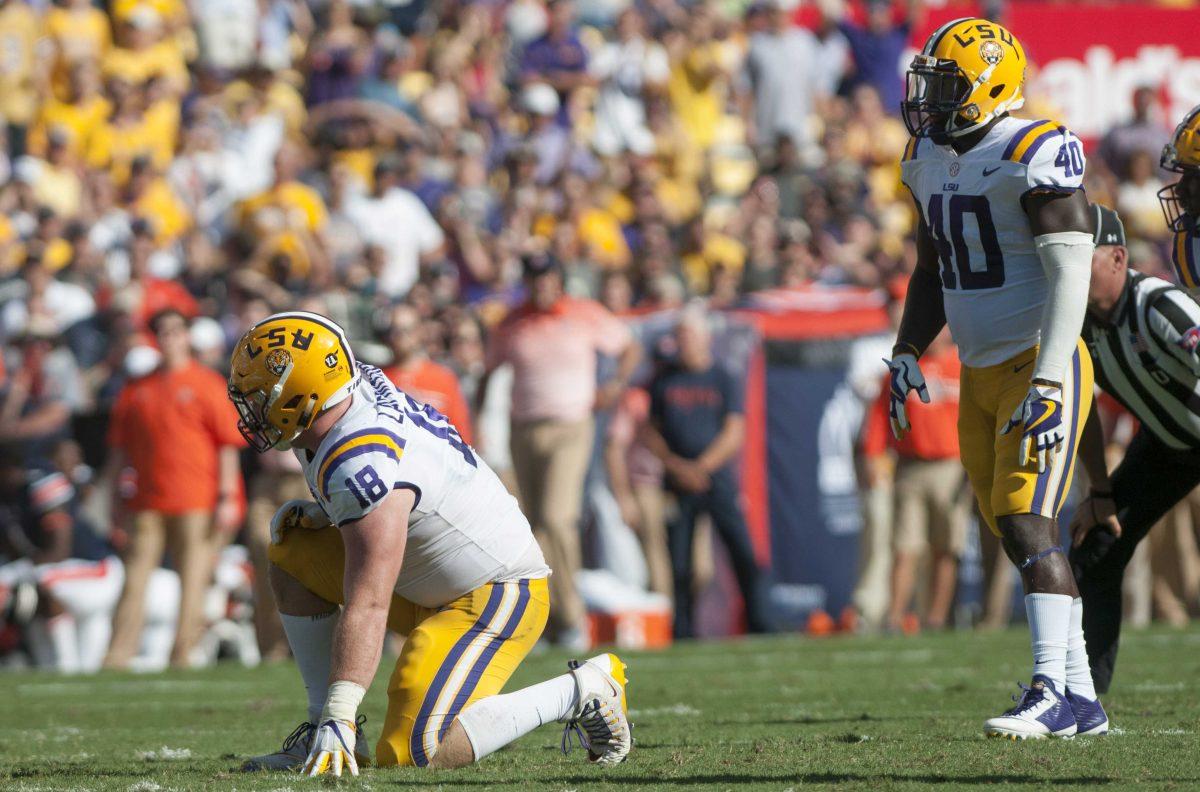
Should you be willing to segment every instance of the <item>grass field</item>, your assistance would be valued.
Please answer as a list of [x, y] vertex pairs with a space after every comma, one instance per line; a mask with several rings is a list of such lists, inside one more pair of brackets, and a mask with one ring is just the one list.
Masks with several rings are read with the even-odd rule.
[[[564, 757], [557, 750], [559, 733], [548, 726], [475, 767], [457, 771], [369, 770], [353, 785], [366, 789], [451, 789], [642, 790], [843, 788], [852, 789], [956, 789], [1005, 784], [1007, 788], [1104, 786], [1109, 789], [1200, 789], [1200, 632], [1130, 632], [1123, 647], [1117, 686], [1106, 702], [1117, 733], [1103, 738], [1015, 743], [982, 738], [980, 721], [1004, 709], [1017, 679], [1028, 679], [1028, 639], [1022, 630], [993, 635], [949, 634], [910, 638], [766, 639], [687, 645], [659, 654], [630, 654], [630, 699], [637, 743], [629, 762], [606, 771], [587, 765], [580, 751]], [[303, 690], [290, 663], [254, 669], [231, 667], [145, 677], [109, 674], [90, 679], [8, 674], [0, 678], [0, 790], [300, 790], [312, 784], [288, 775], [245, 775], [235, 772], [239, 757], [275, 747], [302, 716]], [[522, 685], [561, 672], [562, 656], [531, 657], [511, 684]], [[377, 737], [390, 663], [386, 663], [364, 705], [371, 737]]]

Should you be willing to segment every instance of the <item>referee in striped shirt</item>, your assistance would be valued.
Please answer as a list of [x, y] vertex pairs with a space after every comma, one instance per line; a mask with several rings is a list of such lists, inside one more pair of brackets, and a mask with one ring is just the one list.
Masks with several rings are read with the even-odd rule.
[[1122, 582], [1124, 571], [1137, 545], [1156, 522], [1200, 483], [1200, 307], [1179, 287], [1128, 268], [1123, 226], [1115, 211], [1093, 204], [1095, 248], [1087, 314], [1082, 334], [1093, 359], [1097, 383], [1139, 419], [1140, 427], [1119, 466], [1109, 475], [1105, 460], [1103, 431], [1095, 409], [1088, 415], [1078, 451], [1091, 483], [1091, 491], [1077, 509], [1070, 525], [1074, 540], [1071, 560], [1083, 602], [1084, 630], [1090, 664], [1097, 691], [1108, 692], [1116, 659], [1122, 610]]

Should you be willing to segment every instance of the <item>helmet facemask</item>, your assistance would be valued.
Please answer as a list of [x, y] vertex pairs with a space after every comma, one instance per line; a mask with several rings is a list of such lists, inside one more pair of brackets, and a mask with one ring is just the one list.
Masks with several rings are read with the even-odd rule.
[[916, 137], [929, 137], [941, 146], [951, 136], [956, 116], [967, 109], [967, 102], [972, 90], [971, 82], [955, 61], [920, 54], [915, 56], [906, 74], [906, 97], [901, 106], [903, 119], [910, 134]]
[[1168, 228], [1174, 232], [1184, 232], [1194, 228], [1200, 215], [1200, 167], [1188, 166], [1179, 161], [1175, 145], [1169, 142], [1164, 148], [1159, 162], [1163, 169], [1181, 174], [1179, 180], [1160, 189], [1157, 194]]

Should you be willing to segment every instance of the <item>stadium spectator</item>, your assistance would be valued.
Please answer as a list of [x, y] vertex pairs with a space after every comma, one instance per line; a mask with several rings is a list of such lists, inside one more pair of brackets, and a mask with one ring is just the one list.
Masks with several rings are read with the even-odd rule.
[[936, 631], [945, 628], [955, 591], [959, 559], [965, 548], [970, 502], [964, 472], [959, 457], [957, 428], [959, 363], [955, 349], [943, 332], [921, 359], [932, 402], [913, 406], [913, 429], [897, 442], [888, 427], [889, 387], [886, 382], [867, 416], [864, 428], [864, 453], [868, 465], [878, 467], [888, 450], [895, 452], [893, 550], [890, 604], [885, 626], [888, 630], [912, 632], [916, 625], [908, 618], [922, 556], [928, 548], [930, 577], [928, 604], [921, 624]]
[[910, 42], [911, 31], [921, 7], [921, 0], [905, 0], [906, 14], [903, 20], [896, 22], [893, 17], [893, 4], [891, 0], [866, 0], [866, 24], [857, 24], [846, 17], [846, 3], [842, 0], [828, 0], [826, 5], [835, 7], [822, 10], [838, 19], [838, 27], [848, 44], [853, 67], [849, 80], [849, 88], [864, 84], [871, 86], [878, 94], [886, 112], [894, 115], [898, 113], [904, 90], [902, 74], [902, 57]]
[[695, 635], [692, 566], [696, 520], [702, 513], [711, 517], [717, 533], [729, 554], [743, 598], [746, 628], [754, 633], [770, 631], [765, 573], [758, 564], [740, 504], [735, 466], [744, 440], [745, 426], [741, 387], [713, 358], [708, 317], [701, 309], [686, 308], [674, 331], [679, 358], [657, 374], [651, 383], [650, 421], [641, 434], [649, 450], [662, 461], [670, 491], [675, 495], [678, 515], [669, 525], [669, 544], [674, 584], [675, 619], [673, 632], [677, 638], [690, 638]]
[[645, 100], [664, 89], [669, 73], [667, 54], [661, 45], [644, 37], [642, 17], [636, 8], [627, 8], [618, 18], [616, 30], [617, 40], [603, 45], [589, 64], [591, 74], [599, 83], [595, 109], [596, 126], [593, 144], [600, 156], [613, 156], [625, 152], [640, 156], [653, 155], [655, 143], [653, 134], [647, 126]]
[[668, 596], [673, 596], [671, 562], [667, 542], [662, 462], [649, 450], [641, 439], [642, 428], [650, 419], [650, 396], [643, 388], [630, 388], [622, 397], [608, 426], [605, 459], [609, 483], [619, 506], [623, 521], [637, 533], [648, 570], [648, 590]]
[[1138, 153], [1151, 157], [1156, 165], [1163, 145], [1171, 130], [1165, 123], [1156, 96], [1156, 89], [1148, 86], [1140, 86], [1132, 92], [1132, 114], [1128, 121], [1113, 126], [1102, 138], [1097, 148], [1098, 156], [1120, 180], [1130, 178], [1133, 158]]
[[[495, 369], [506, 362], [513, 366], [511, 446], [514, 468], [523, 509], [554, 573], [551, 579], [551, 613], [547, 636], [554, 642], [577, 648], [587, 644], [584, 606], [573, 579], [582, 562], [578, 522], [582, 506], [583, 484], [592, 451], [595, 431], [593, 411], [613, 408], [628, 383], [640, 358], [640, 349], [626, 325], [595, 302], [565, 296], [560, 263], [545, 254], [533, 254], [522, 259], [528, 296], [524, 304], [502, 322], [489, 339], [486, 373], [479, 392], [487, 392], [486, 381]], [[597, 387], [597, 356], [618, 356], [617, 375], [602, 386]]]
[[133, 472], [135, 492], [128, 505], [133, 517], [129, 545], [125, 552], [126, 580], [114, 620], [112, 641], [105, 665], [125, 669], [136, 652], [143, 624], [145, 588], [154, 569], [159, 566], [168, 548], [182, 585], [178, 630], [171, 656], [172, 666], [187, 667], [203, 623], [203, 601], [214, 565], [214, 535], [237, 531], [240, 515], [240, 472], [237, 450], [244, 444], [237, 430], [237, 415], [226, 397], [223, 377], [192, 360], [186, 317], [176, 310], [168, 309], [153, 316], [149, 324], [162, 357], [161, 365], [148, 375], [127, 384], [118, 397], [111, 417], [109, 479], [128, 465]]
[[[520, 69], [522, 82], [543, 82], [551, 86], [557, 93], [560, 103], [576, 88], [589, 82], [590, 78], [587, 73], [588, 55], [579, 37], [575, 17], [575, 8], [573, 0], [551, 0], [546, 4], [547, 26], [545, 34], [530, 42], [521, 54]], [[566, 121], [565, 111], [561, 120]]]
[[383, 369], [384, 373], [398, 388], [418, 401], [430, 406], [447, 417], [468, 444], [472, 443], [472, 419], [456, 375], [452, 370], [431, 360], [426, 352], [421, 333], [420, 315], [410, 305], [399, 305], [392, 311], [383, 336], [393, 355], [392, 364]]
[[6, 376], [0, 384], [0, 441], [21, 444], [27, 459], [34, 464], [45, 462], [52, 446], [58, 441], [69, 437], [71, 416], [83, 407], [86, 394], [78, 366], [70, 350], [61, 343], [61, 336], [52, 319], [38, 313], [35, 301], [26, 320], [12, 336], [15, 342], [4, 364]]
[[752, 6], [748, 12], [747, 23], [751, 31], [746, 57], [745, 76], [749, 89], [743, 96], [744, 117], [748, 125], [750, 142], [762, 147], [770, 147], [780, 136], [787, 136], [797, 147], [806, 148], [811, 138], [809, 125], [818, 89], [818, 81], [813, 79], [819, 68], [819, 51], [815, 37], [809, 31], [793, 26], [787, 9], [781, 0], [774, 0], [764, 12], [762, 6]]
[[347, 216], [355, 226], [364, 244], [378, 247], [382, 255], [381, 270], [375, 274], [375, 289], [391, 299], [405, 296], [422, 273], [422, 266], [434, 262], [444, 252], [445, 234], [416, 194], [399, 186], [400, 162], [385, 158], [374, 168], [372, 193], [347, 201]]

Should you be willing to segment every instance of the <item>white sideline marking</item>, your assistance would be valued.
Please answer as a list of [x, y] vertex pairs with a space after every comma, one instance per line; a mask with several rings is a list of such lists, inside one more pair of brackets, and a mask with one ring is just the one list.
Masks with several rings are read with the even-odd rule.
[[1141, 692], [1166, 692], [1181, 691], [1185, 689], [1185, 684], [1182, 682], [1166, 683], [1158, 682], [1141, 682], [1133, 685], [1133, 690]]
[[[211, 693], [215, 683], [211, 680], [152, 680], [141, 679], [107, 682], [85, 681], [57, 681], [20, 683], [16, 687], [16, 692], [21, 695], [29, 694], [40, 695], [76, 695], [94, 698], [97, 694], [114, 693], [141, 693], [150, 692], [179, 693], [185, 691], [196, 691]], [[223, 688], [256, 688], [258, 683], [248, 681], [224, 680], [219, 683]]]
[[686, 704], [681, 703], [662, 707], [640, 709], [631, 709], [628, 714], [630, 718], [639, 717], [653, 717], [663, 715], [668, 715], [688, 717], [693, 717], [701, 715], [701, 711]]
[[906, 663], [923, 664], [933, 660], [934, 654], [932, 650], [924, 649], [908, 649], [899, 651], [891, 650], [864, 650], [849, 650], [834, 652], [832, 660], [837, 663], [853, 662], [867, 664], [885, 664]]
[[164, 745], [159, 750], [143, 751], [137, 752], [138, 758], [145, 760], [165, 760], [170, 761], [190, 758], [192, 754], [191, 750], [187, 748], [172, 748]]

